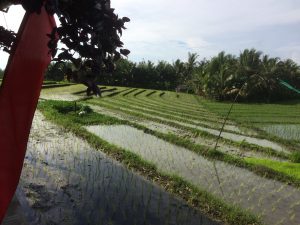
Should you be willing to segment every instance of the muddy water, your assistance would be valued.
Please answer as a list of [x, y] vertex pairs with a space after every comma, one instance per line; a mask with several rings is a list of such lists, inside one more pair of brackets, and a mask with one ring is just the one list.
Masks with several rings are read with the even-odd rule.
[[121, 165], [106, 156], [102, 153], [91, 148], [87, 143], [49, 123], [43, 120], [39, 112], [35, 118], [18, 193], [18, 198], [31, 225], [61, 224], [65, 225], [114, 224], [119, 225], [130, 224], [179, 224], [212, 225], [216, 224], [182, 202], [153, 184], [147, 181], [142, 177], [129, 171]]
[[300, 190], [279, 182], [260, 177], [247, 170], [220, 162], [215, 162], [216, 170], [214, 168], [214, 162], [209, 161], [198, 155], [188, 150], [171, 144], [131, 127], [122, 125], [116, 126], [91, 126], [86, 128], [91, 132], [99, 136], [109, 142], [129, 150], [139, 155], [143, 158], [155, 164], [159, 170], [172, 174], [176, 174], [190, 182], [205, 189], [210, 192], [222, 198], [229, 203], [234, 203], [263, 217], [264, 221], [268, 224], [296, 225], [300, 224]]

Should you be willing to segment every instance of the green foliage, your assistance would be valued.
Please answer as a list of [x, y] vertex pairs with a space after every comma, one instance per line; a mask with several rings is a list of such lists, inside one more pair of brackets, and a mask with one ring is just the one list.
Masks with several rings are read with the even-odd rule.
[[106, 85], [111, 85], [124, 86], [137, 87], [157, 89], [172, 90], [176, 89], [177, 83], [176, 84], [177, 79], [174, 67], [170, 64], [164, 61], [159, 61], [156, 65], [150, 61], [143, 61], [139, 63], [133, 63], [126, 59], [120, 59], [116, 64], [116, 70], [111, 74], [104, 74], [103, 78], [100, 82]]
[[90, 106], [86, 105], [82, 105], [80, 109], [81, 112], [84, 112], [88, 114], [88, 113], [92, 113], [93, 111]]
[[[73, 102], [59, 101], [43, 101], [45, 102], [40, 102], [38, 106], [39, 109], [48, 113], [55, 117], [62, 117], [66, 119], [71, 123], [75, 123], [83, 125], [106, 124], [127, 124], [124, 121], [111, 117], [95, 113], [89, 106]], [[79, 113], [84, 111], [86, 113], [80, 114], [82, 113]]]
[[51, 105], [52, 107], [60, 113], [63, 114], [67, 114], [71, 112], [75, 112], [76, 111], [76, 107], [75, 103], [65, 102], [60, 102], [59, 104], [55, 104]]
[[[250, 125], [253, 124], [260, 124], [264, 126], [272, 124], [300, 124], [300, 118], [299, 114], [300, 106], [299, 101], [297, 102], [291, 102], [271, 104], [251, 104], [241, 103], [235, 104], [231, 113], [229, 117], [230, 120], [234, 120], [241, 123], [246, 123]], [[217, 102], [211, 101], [206, 101], [202, 100], [201, 103], [209, 110], [222, 116], [226, 115], [232, 103]]]
[[297, 152], [293, 152], [290, 157], [292, 162], [295, 163], [300, 163], [300, 153], [298, 150]]
[[[189, 53], [187, 62], [177, 60], [172, 64], [164, 61], [160, 61], [155, 64], [150, 61], [144, 61], [137, 63], [132, 62], [126, 59], [121, 59], [116, 62], [116, 70], [111, 73], [104, 73], [98, 78], [97, 82], [104, 85], [119, 86], [165, 90], [193, 93], [208, 98], [221, 101], [232, 100], [239, 93], [238, 101], [267, 102], [272, 102], [299, 98], [299, 95], [279, 84], [278, 79], [284, 80], [296, 88], [300, 89], [300, 66], [291, 60], [287, 60], [283, 61], [278, 58], [272, 58], [254, 49], [245, 49], [238, 57], [222, 52], [209, 60], [203, 59], [198, 62], [198, 55], [194, 53]], [[46, 74], [46, 79], [51, 80], [63, 80], [68, 70], [72, 69], [75, 65], [69, 64], [50, 65]], [[83, 70], [76, 73], [76, 80], [82, 82], [87, 75]]]
[[4, 72], [0, 67], [0, 79], [3, 79], [4, 73]]
[[299, 181], [300, 179], [300, 164], [298, 163], [282, 162], [266, 159], [248, 158], [244, 159], [249, 163], [256, 165], [260, 165], [266, 167], [271, 168], [271, 169], [287, 175], [288, 176], [293, 177]]
[[48, 68], [45, 74], [45, 80], [54, 81], [62, 81], [64, 80], [65, 72], [67, 64], [57, 64], [51, 63]]
[[245, 49], [238, 57], [222, 52], [209, 60], [203, 59], [199, 61], [197, 53], [189, 53], [187, 62], [183, 62], [178, 59], [172, 64], [160, 60], [156, 65], [150, 61], [143, 61], [139, 63], [133, 63], [126, 59], [122, 59], [116, 63], [116, 71], [111, 74], [107, 74], [103, 75], [101, 82], [106, 85], [113, 85], [155, 89], [168, 90], [184, 91], [220, 101], [231, 100], [239, 93], [238, 101], [271, 102], [296, 98], [300, 96], [280, 85], [277, 80], [279, 78], [289, 83], [296, 88], [300, 88], [300, 68], [296, 63], [291, 60], [287, 60], [283, 61], [278, 58], [272, 58], [254, 49]]

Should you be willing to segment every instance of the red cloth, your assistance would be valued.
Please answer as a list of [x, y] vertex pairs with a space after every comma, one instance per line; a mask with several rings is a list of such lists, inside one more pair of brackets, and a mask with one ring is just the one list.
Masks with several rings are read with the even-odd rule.
[[47, 45], [50, 39], [45, 35], [51, 33], [55, 24], [54, 18], [47, 13], [43, 7], [40, 15], [35, 13], [31, 14], [26, 13], [19, 31], [17, 40], [7, 66], [2, 86], [0, 90], [0, 223], [1, 223], [18, 184], [22, 168], [32, 121], [40, 93], [44, 73], [51, 60], [49, 49]]

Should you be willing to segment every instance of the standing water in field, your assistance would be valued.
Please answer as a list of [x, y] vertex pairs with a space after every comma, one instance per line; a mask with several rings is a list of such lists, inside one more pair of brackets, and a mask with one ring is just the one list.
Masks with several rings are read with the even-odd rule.
[[187, 149], [172, 144], [132, 127], [124, 125], [115, 125], [111, 126], [105, 125], [99, 126], [91, 126], [85, 127], [88, 131], [111, 143], [126, 149], [138, 155], [143, 159], [152, 163], [162, 172], [178, 176], [191, 183], [219, 197], [230, 204], [235, 204], [240, 207], [261, 216], [266, 224], [296, 225], [300, 224], [300, 191], [296, 188], [280, 182], [261, 177], [245, 169], [219, 161], [213, 162]]
[[270, 134], [277, 136], [284, 139], [291, 140], [295, 140], [300, 142], [300, 125], [282, 124], [271, 124], [273, 125], [268, 125], [262, 126], [262, 129]]
[[102, 153], [93, 149], [85, 142], [70, 134], [64, 132], [49, 123], [42, 121], [41, 115], [37, 114], [34, 122], [20, 185], [17, 194], [19, 200], [31, 225], [57, 224], [62, 225], [76, 225], [109, 224], [120, 225], [129, 224], [166, 225], [170, 224], [187, 225], [211, 225], [218, 224], [202, 216], [198, 211], [191, 208], [182, 201], [167, 193], [157, 186], [147, 181], [142, 177], [131, 172]]

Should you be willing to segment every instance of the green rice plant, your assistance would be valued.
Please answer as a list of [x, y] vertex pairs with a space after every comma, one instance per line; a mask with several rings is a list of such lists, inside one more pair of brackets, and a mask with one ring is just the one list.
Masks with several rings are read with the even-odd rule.
[[251, 164], [256, 165], [267, 167], [279, 172], [295, 178], [295, 179], [299, 180], [298, 182], [300, 183], [300, 163], [282, 162], [266, 159], [250, 158], [246, 158], [245, 161]]
[[121, 162], [129, 168], [139, 172], [151, 180], [154, 181], [164, 187], [170, 192], [185, 200], [189, 205], [201, 210], [212, 217], [225, 222], [225, 224], [263, 224], [259, 219], [248, 212], [226, 203], [206, 191], [194, 186], [188, 182], [184, 181], [182, 178], [162, 173], [163, 172], [158, 171], [154, 165], [135, 154], [125, 149], [123, 149], [107, 142], [97, 136], [87, 132], [80, 124], [75, 122], [72, 113], [69, 113], [64, 116], [60, 116], [60, 114], [53, 106], [56, 102], [45, 102], [40, 103], [39, 107], [47, 118], [73, 132], [77, 135], [85, 139], [93, 146]]
[[141, 90], [137, 92], [134, 94], [134, 98], [135, 97], [147, 91], [148, 90]]
[[[126, 108], [129, 108], [120, 104], [113, 104], [111, 103], [107, 104], [107, 102], [95, 100], [92, 99], [87, 102], [104, 107], [114, 111], [119, 112], [125, 113], [139, 118], [157, 122], [175, 127], [190, 132], [196, 136], [199, 136], [215, 140], [216, 136], [210, 132], [208, 132], [195, 125], [191, 124], [184, 124], [177, 120], [176, 119], [172, 120], [167, 116], [160, 118], [159, 116], [148, 113], [140, 112], [141, 110], [134, 111]], [[221, 140], [227, 144], [230, 144], [238, 147], [242, 147], [244, 151], [245, 150], [251, 150], [266, 153], [272, 155], [276, 157], [280, 157], [287, 158], [284, 153], [278, 152], [272, 149], [249, 143], [245, 142], [242, 144], [232, 139], [227, 139], [222, 137]]]
[[123, 97], [124, 95], [124, 97], [138, 90], [139, 89], [131, 89], [133, 90], [128, 90], [130, 91], [123, 93], [125, 94], [122, 94]]
[[290, 156], [291, 161], [294, 163], [300, 163], [300, 151], [295, 151], [297, 152], [293, 152]]
[[287, 140], [293, 140], [300, 141], [300, 125], [296, 125], [280, 124], [275, 124], [271, 125], [261, 126], [262, 129], [268, 133], [272, 135], [274, 135]]
[[[289, 103], [283, 104], [240, 104], [235, 105], [229, 118], [236, 121], [244, 123], [275, 124], [300, 124], [300, 117], [299, 113], [300, 109], [300, 103], [296, 104], [287, 104]], [[207, 101], [202, 101], [203, 106], [211, 111], [223, 116], [224, 116], [230, 107], [230, 103], [223, 103], [210, 101], [206, 100]]]
[[149, 97], [156, 93], [158, 91], [153, 91], [149, 93], [147, 93], [146, 97]]

